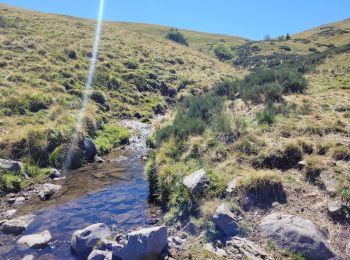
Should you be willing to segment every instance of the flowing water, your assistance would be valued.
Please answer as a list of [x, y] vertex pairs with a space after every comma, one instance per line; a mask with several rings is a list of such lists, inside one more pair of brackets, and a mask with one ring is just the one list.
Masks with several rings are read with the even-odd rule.
[[[56, 198], [43, 202], [36, 200], [30, 202], [19, 209], [19, 215], [30, 213], [36, 214], [37, 218], [22, 235], [37, 233], [45, 230], [49, 230], [53, 238], [51, 243], [41, 251], [37, 249], [24, 251], [19, 251], [16, 247], [17, 236], [0, 234], [0, 259], [20, 259], [27, 254], [32, 254], [38, 257], [47, 254], [52, 254], [55, 259], [75, 259], [70, 250], [70, 240], [74, 231], [95, 223], [104, 223], [118, 230], [124, 231], [144, 226], [150, 213], [154, 209], [148, 202], [148, 183], [145, 179], [144, 172], [144, 162], [142, 158], [145, 153], [145, 138], [151, 131], [149, 126], [136, 122], [136, 128], [142, 128], [141, 133], [131, 139], [131, 144], [127, 149], [114, 151], [105, 158], [108, 162], [101, 164], [90, 164], [78, 170], [68, 172], [62, 190]], [[128, 123], [135, 126], [135, 122]]]

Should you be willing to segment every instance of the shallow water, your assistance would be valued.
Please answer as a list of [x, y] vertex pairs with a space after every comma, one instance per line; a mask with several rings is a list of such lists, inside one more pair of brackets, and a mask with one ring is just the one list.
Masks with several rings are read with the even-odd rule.
[[[102, 164], [90, 164], [78, 170], [67, 173], [64, 187], [56, 198], [43, 202], [36, 200], [29, 203], [20, 209], [18, 215], [29, 213], [34, 213], [38, 217], [22, 235], [37, 233], [49, 229], [53, 239], [49, 246], [41, 250], [35, 250], [19, 251], [16, 247], [16, 242], [19, 237], [8, 235], [0, 234], [0, 259], [20, 259], [27, 254], [32, 254], [37, 257], [48, 253], [54, 255], [56, 259], [75, 259], [70, 250], [69, 242], [74, 231], [81, 229], [91, 224], [103, 222], [117, 230], [129, 230], [145, 224], [152, 208], [148, 201], [148, 183], [145, 179], [144, 172], [144, 162], [141, 158], [145, 153], [144, 149], [136, 149], [132, 144], [130, 149], [112, 152], [107, 159], [118, 159]], [[143, 142], [144, 137], [133, 139], [134, 143]]]

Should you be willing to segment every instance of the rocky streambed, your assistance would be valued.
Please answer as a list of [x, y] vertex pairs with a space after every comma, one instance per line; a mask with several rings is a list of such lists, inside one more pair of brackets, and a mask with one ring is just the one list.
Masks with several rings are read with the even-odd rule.
[[102, 223], [108, 226], [109, 237], [124, 234], [130, 231], [148, 227], [157, 223], [158, 209], [148, 202], [149, 186], [144, 174], [145, 155], [147, 157], [146, 139], [152, 131], [151, 125], [133, 121], [126, 121], [121, 124], [130, 128], [133, 134], [129, 145], [113, 151], [100, 162], [88, 164], [81, 168], [67, 173], [53, 181], [51, 188], [60, 187], [59, 191], [49, 191], [50, 199], [40, 198], [40, 192], [44, 196], [45, 187], [39, 186], [20, 195], [11, 194], [6, 197], [2, 198], [2, 226], [7, 228], [7, 232], [0, 232], [0, 259], [21, 259], [27, 255], [33, 255], [35, 259], [39, 258], [46, 259], [74, 259], [79, 257], [79, 253], [74, 255], [71, 250], [71, 240], [74, 233], [78, 230], [83, 230], [87, 227], [98, 223]]

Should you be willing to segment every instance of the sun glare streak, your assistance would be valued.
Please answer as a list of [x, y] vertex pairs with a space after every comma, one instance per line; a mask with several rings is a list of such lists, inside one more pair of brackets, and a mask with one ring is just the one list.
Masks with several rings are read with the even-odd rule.
[[73, 152], [78, 143], [78, 138], [82, 128], [84, 115], [85, 115], [86, 109], [88, 103], [93, 81], [99, 47], [101, 33], [103, 20], [104, 4], [104, 0], [100, 0], [98, 17], [96, 26], [96, 30], [93, 48], [92, 57], [90, 63], [87, 82], [85, 86], [80, 109], [77, 115], [77, 122], [74, 134], [73, 135], [70, 147], [63, 167], [63, 171], [67, 170], [71, 163], [72, 155]]

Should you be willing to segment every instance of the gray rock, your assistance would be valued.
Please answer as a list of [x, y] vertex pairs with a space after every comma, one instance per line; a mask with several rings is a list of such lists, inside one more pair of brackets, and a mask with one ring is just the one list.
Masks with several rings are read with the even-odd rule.
[[6, 200], [8, 204], [16, 206], [21, 205], [25, 203], [26, 199], [26, 198], [22, 196], [20, 197], [13, 197]]
[[95, 144], [92, 138], [88, 136], [86, 136], [83, 141], [83, 151], [84, 149], [86, 159], [90, 161], [93, 161], [97, 153], [97, 149]]
[[300, 160], [297, 164], [297, 168], [302, 169], [306, 166], [306, 163], [303, 159], [301, 162]]
[[94, 224], [87, 227], [81, 230], [75, 231], [73, 234], [71, 241], [71, 248], [77, 253], [84, 253], [91, 250], [96, 244], [96, 243], [102, 239], [108, 238], [112, 236], [112, 234], [110, 230], [107, 225], [102, 223], [97, 223], [99, 224]]
[[0, 159], [0, 169], [4, 170], [5, 171], [11, 172], [20, 173], [23, 165], [22, 164], [21, 162], [9, 160], [4, 159]]
[[25, 250], [29, 248], [41, 248], [45, 246], [50, 242], [52, 238], [50, 232], [47, 230], [46, 230], [42, 232], [41, 233], [23, 236], [17, 241], [17, 245], [20, 250]]
[[50, 171], [50, 178], [53, 179], [60, 178], [61, 176], [62, 175], [60, 171], [54, 168], [53, 167]]
[[332, 201], [328, 203], [328, 212], [330, 216], [334, 218], [338, 218], [342, 217], [343, 213], [343, 205], [338, 201]]
[[123, 255], [123, 252], [124, 246], [118, 243], [114, 243], [112, 247], [113, 257], [117, 259], [122, 259]]
[[237, 256], [238, 255], [242, 255], [241, 259], [258, 260], [265, 259], [265, 260], [269, 259], [267, 253], [261, 248], [255, 244], [251, 241], [244, 238], [238, 237], [234, 237], [227, 241], [226, 244], [226, 251], [228, 255], [229, 256], [233, 258]]
[[232, 180], [234, 181], [230, 181], [227, 186], [226, 190], [226, 194], [229, 195], [231, 195], [235, 190], [237, 186], [237, 180]]
[[10, 209], [0, 215], [4, 218], [9, 219], [15, 216], [15, 215], [17, 211], [16, 209]]
[[9, 234], [13, 234], [17, 235], [21, 233], [28, 228], [31, 223], [35, 220], [36, 216], [34, 215], [22, 215], [24, 216], [17, 217], [17, 218], [5, 221], [2, 225], [2, 231], [5, 233]]
[[336, 195], [337, 183], [336, 179], [332, 178], [331, 174], [330, 173], [326, 171], [322, 171], [320, 175], [320, 178], [322, 182], [323, 186], [325, 189], [329, 194], [329, 195], [334, 196]]
[[136, 231], [128, 233], [128, 240], [126, 245], [123, 250], [123, 259], [133, 260], [142, 259], [158, 259], [161, 255], [162, 252], [166, 249], [168, 244], [167, 239], [167, 228], [164, 226], [157, 227], [147, 228]]
[[346, 256], [350, 256], [350, 241], [349, 241], [346, 246], [345, 253]]
[[94, 250], [89, 254], [88, 259], [89, 260], [112, 260], [112, 252], [110, 251]]
[[324, 259], [329, 259], [336, 256], [335, 255], [330, 248], [324, 239], [322, 234], [314, 224], [310, 220], [287, 214], [279, 213], [272, 213], [264, 218], [259, 226], [263, 235], [275, 241], [277, 245], [285, 249], [287, 249], [293, 252], [302, 254], [308, 258], [321, 260]]
[[22, 260], [34, 260], [34, 256], [32, 255], [27, 255], [23, 257]]
[[105, 163], [105, 160], [100, 157], [96, 156], [95, 158], [95, 162], [98, 163]]
[[237, 217], [231, 212], [227, 204], [223, 203], [218, 207], [213, 216], [213, 221], [217, 229], [221, 232], [226, 236], [232, 236], [236, 234], [238, 230], [238, 225], [237, 221], [238, 221]]
[[204, 193], [210, 182], [210, 179], [206, 172], [202, 169], [201, 169], [187, 176], [183, 179], [183, 184], [189, 189], [190, 189], [192, 194], [195, 195], [200, 195]]
[[217, 247], [210, 243], [205, 243], [203, 247], [204, 249], [205, 250], [214, 254], [220, 257], [226, 257], [227, 255], [226, 251], [222, 249]]
[[38, 194], [41, 200], [47, 200], [59, 191], [62, 187], [63, 186], [49, 183], [44, 183], [46, 184], [43, 184], [41, 189]]

